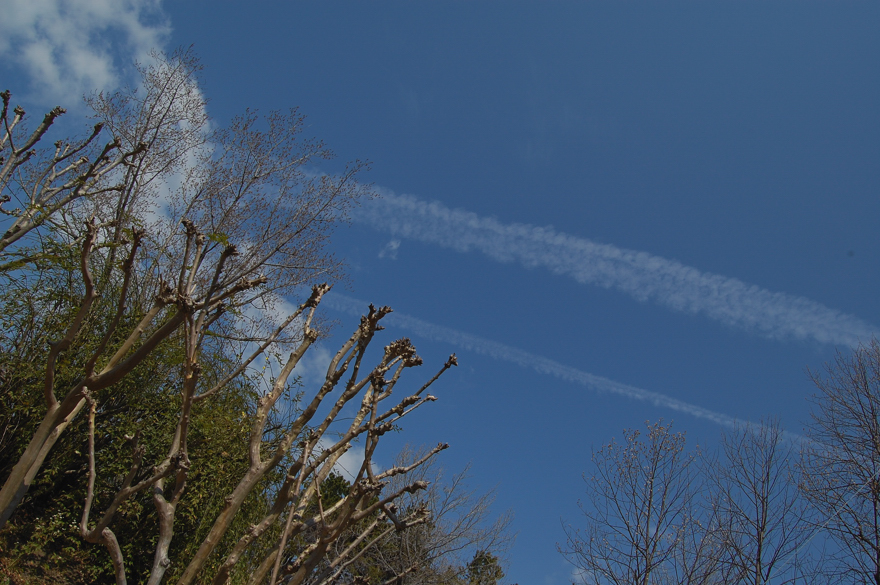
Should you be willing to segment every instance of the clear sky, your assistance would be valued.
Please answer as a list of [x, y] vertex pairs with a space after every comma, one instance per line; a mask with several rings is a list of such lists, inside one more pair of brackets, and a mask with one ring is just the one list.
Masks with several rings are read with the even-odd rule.
[[0, 80], [33, 111], [59, 103], [69, 107], [93, 87], [112, 89], [131, 77], [130, 62], [148, 49], [194, 45], [205, 66], [202, 86], [218, 124], [249, 107], [264, 111], [297, 106], [309, 117], [307, 133], [327, 141], [339, 157], [321, 169], [332, 173], [354, 158], [373, 161], [367, 178], [385, 197], [362, 208], [351, 226], [338, 230], [332, 248], [349, 266], [350, 279], [327, 304], [342, 333], [352, 328], [358, 299], [394, 307], [397, 319], [388, 336], [411, 335], [432, 370], [457, 351], [461, 365], [436, 388], [439, 401], [419, 414], [395, 441], [451, 444], [442, 461], [452, 472], [472, 461], [474, 488], [497, 488], [497, 510], [513, 509], [518, 538], [508, 560], [509, 582], [555, 585], [568, 583], [572, 571], [556, 551], [564, 522], [579, 523], [577, 507], [592, 448], [661, 416], [694, 442], [712, 448], [726, 423], [778, 415], [789, 432], [802, 432], [813, 390], [807, 374], [880, 326], [880, 107], [880, 4], [865, 2], [252, 2], [179, 0], [175, 3], [0, 0]]

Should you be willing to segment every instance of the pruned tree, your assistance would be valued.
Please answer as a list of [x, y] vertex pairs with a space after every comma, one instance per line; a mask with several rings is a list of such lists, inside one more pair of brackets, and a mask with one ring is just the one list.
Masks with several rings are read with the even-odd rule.
[[[495, 495], [491, 492], [478, 494], [467, 487], [468, 469], [447, 478], [436, 460], [430, 460], [407, 476], [400, 476], [391, 482], [391, 490], [399, 489], [412, 481], [421, 481], [429, 486], [427, 490], [406, 494], [396, 505], [398, 513], [411, 513], [418, 510], [431, 510], [431, 516], [426, 521], [407, 531], [396, 530], [393, 518], [376, 519], [384, 529], [371, 547], [365, 547], [350, 536], [339, 546], [355, 546], [357, 551], [346, 563], [336, 566], [334, 572], [327, 572], [323, 584], [352, 582], [357, 578], [366, 578], [374, 585], [404, 575], [406, 585], [433, 585], [468, 581], [469, 563], [479, 554], [495, 559], [493, 566], [499, 566], [499, 557], [505, 553], [512, 542], [509, 528], [512, 518], [508, 512], [491, 521], [491, 506]], [[406, 448], [398, 456], [395, 466], [407, 467], [424, 457], [426, 451]]]
[[[396, 507], [398, 500], [429, 488], [417, 474], [445, 445], [441, 444], [409, 462], [384, 471], [375, 471], [372, 461], [381, 437], [417, 408], [435, 399], [426, 390], [456, 362], [453, 355], [433, 378], [399, 398], [391, 397], [405, 371], [422, 363], [408, 339], [389, 342], [370, 368], [369, 346], [389, 309], [372, 307], [332, 359], [320, 386], [295, 394], [297, 365], [322, 334], [317, 309], [330, 286], [316, 283], [305, 301], [284, 313], [288, 298], [335, 272], [336, 262], [322, 250], [331, 229], [368, 191], [356, 179], [360, 162], [333, 177], [308, 170], [309, 162], [331, 155], [321, 143], [299, 139], [302, 118], [295, 112], [236, 118], [227, 130], [208, 130], [204, 102], [197, 85], [198, 63], [189, 52], [156, 56], [156, 64], [142, 68], [143, 86], [115, 94], [93, 96], [90, 103], [100, 121], [84, 141], [59, 141], [44, 153], [38, 149], [61, 110], [53, 110], [32, 133], [23, 132], [24, 110], [8, 111], [9, 93], [3, 93], [0, 194], [17, 208], [3, 209], [5, 234], [0, 244], [1, 277], [26, 291], [50, 282], [64, 283], [65, 292], [4, 320], [3, 335], [21, 342], [3, 360], [2, 385], [43, 396], [34, 421], [7, 418], [29, 434], [0, 490], [0, 530], [10, 519], [55, 448], [85, 411], [86, 459], [84, 506], [78, 527], [81, 537], [108, 550], [117, 584], [129, 581], [125, 543], [114, 530], [136, 501], [152, 500], [158, 531], [143, 581], [222, 584], [246, 576], [250, 583], [308, 583], [327, 567], [342, 566], [361, 546], [337, 547], [342, 537], [370, 544], [391, 525], [399, 535], [431, 520], [428, 506]], [[173, 553], [178, 516], [202, 460], [191, 455], [197, 438], [201, 446], [221, 439], [193, 433], [199, 413], [238, 388], [254, 400], [235, 416], [245, 430], [246, 444], [229, 490], [192, 547]], [[142, 421], [126, 439], [127, 462], [102, 467], [109, 452], [121, 453], [120, 445], [102, 444], [101, 417], [123, 392], [131, 400], [135, 375], [146, 393], [158, 391], [171, 399], [161, 418]], [[348, 490], [325, 508], [321, 490], [339, 459], [358, 440], [365, 446], [363, 460]], [[256, 492], [262, 495], [246, 526], [239, 519]], [[143, 367], [165, 363], [159, 378], [143, 380]], [[154, 425], [168, 432], [145, 447], [145, 435], [154, 432]], [[24, 377], [13, 366], [30, 359]], [[111, 139], [99, 147], [106, 131]]]
[[567, 542], [560, 550], [570, 562], [578, 568], [584, 583], [632, 585], [705, 582], [705, 575], [696, 576], [676, 568], [676, 563], [682, 558], [681, 551], [694, 522], [692, 511], [698, 472], [698, 452], [687, 452], [683, 433], [675, 433], [661, 422], [647, 425], [646, 436], [636, 430], [625, 430], [623, 445], [613, 441], [593, 453], [594, 473], [585, 477], [587, 488], [587, 502], [579, 504], [588, 523], [584, 530], [566, 526]]
[[811, 441], [806, 445], [801, 475], [803, 493], [813, 506], [820, 520], [820, 524], [836, 545], [824, 567], [832, 579], [847, 582], [880, 584], [880, 342], [873, 338], [869, 344], [856, 348], [851, 355], [838, 354], [834, 362], [828, 364], [824, 374], [812, 373], [812, 379], [819, 391], [815, 398], [809, 434]]
[[[235, 514], [265, 473], [283, 462], [294, 441], [300, 440], [298, 452], [289, 466], [272, 506], [264, 518], [240, 537], [221, 565], [212, 582], [217, 584], [226, 582], [245, 551], [286, 513], [287, 517], [279, 542], [266, 555], [252, 575], [251, 583], [263, 583], [271, 568], [271, 582], [304, 583], [327, 556], [330, 548], [349, 527], [377, 511], [396, 519], [395, 528], [401, 531], [426, 521], [428, 510], [418, 510], [400, 519], [393, 515], [391, 504], [403, 494], [425, 489], [425, 482], [413, 481], [396, 489], [385, 490], [388, 479], [411, 472], [447, 446], [442, 443], [407, 467], [395, 467], [380, 473], [373, 472], [372, 458], [380, 438], [412, 410], [436, 398], [424, 392], [442, 373], [455, 364], [453, 356], [431, 380], [390, 407], [380, 408], [380, 404], [389, 399], [404, 370], [422, 364], [408, 340], [404, 339], [389, 344], [375, 368], [361, 372], [364, 355], [381, 318], [391, 310], [386, 309], [371, 309], [360, 326], [332, 359], [324, 383], [288, 427], [277, 446], [262, 456], [264, 426], [269, 412], [283, 393], [286, 374], [292, 371], [305, 350], [295, 350], [270, 391], [261, 399], [251, 435], [251, 464], [234, 491], [226, 499], [227, 503], [178, 583], [193, 582], [228, 529]], [[348, 493], [326, 510], [321, 506], [320, 485], [328, 476], [341, 455], [360, 437], [365, 443], [364, 458]], [[358, 410], [341, 436], [318, 454], [316, 450], [345, 406], [353, 400], [360, 400]], [[343, 390], [318, 425], [306, 430], [321, 403], [337, 386], [343, 384]], [[314, 537], [312, 541], [291, 551], [288, 546], [308, 528]], [[304, 513], [316, 495], [319, 503], [317, 514], [311, 517]], [[368, 539], [374, 530], [367, 526], [357, 538]], [[303, 344], [311, 344], [315, 336], [307, 335]], [[332, 560], [344, 559], [347, 553], [343, 551]]]

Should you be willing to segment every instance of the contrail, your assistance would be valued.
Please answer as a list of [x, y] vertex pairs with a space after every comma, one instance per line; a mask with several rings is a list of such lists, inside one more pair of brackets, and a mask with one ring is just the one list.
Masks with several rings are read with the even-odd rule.
[[397, 195], [383, 190], [382, 197], [365, 205], [352, 219], [398, 237], [418, 240], [463, 252], [477, 250], [497, 261], [519, 263], [528, 268], [543, 267], [556, 274], [569, 276], [578, 282], [619, 290], [641, 301], [652, 301], [676, 311], [703, 315], [727, 325], [737, 327], [773, 339], [811, 339], [824, 343], [853, 346], [870, 338], [875, 328], [858, 318], [830, 308], [806, 298], [768, 290], [725, 276], [703, 272], [676, 261], [633, 250], [625, 249], [558, 232], [551, 227], [539, 227], [526, 224], [507, 224], [460, 209], [451, 209], [438, 202], [428, 202], [409, 195]]
[[[739, 425], [748, 424], [721, 413], [716, 412], [658, 393], [638, 388], [587, 373], [546, 358], [534, 355], [512, 347], [466, 333], [437, 325], [412, 317], [393, 312], [383, 319], [383, 323], [409, 331], [416, 336], [434, 341], [449, 343], [458, 348], [516, 364], [567, 381], [576, 383], [598, 392], [606, 392], [649, 403], [713, 422], [726, 427], [733, 428]], [[332, 309], [357, 316], [364, 314], [369, 303], [331, 292], [321, 301]]]

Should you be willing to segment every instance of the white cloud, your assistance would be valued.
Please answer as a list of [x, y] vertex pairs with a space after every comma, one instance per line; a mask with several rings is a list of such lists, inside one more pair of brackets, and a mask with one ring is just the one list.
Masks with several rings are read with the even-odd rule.
[[[573, 585], [577, 583], [581, 583], [584, 584], [589, 582], [594, 583], [600, 581], [594, 576], [591, 577], [591, 573], [579, 567], [573, 567], [569, 576], [570, 581]], [[590, 577], [590, 580], [588, 581], [587, 577]]]
[[71, 95], [78, 96], [95, 90], [114, 89], [121, 84], [121, 67], [128, 68], [135, 59], [145, 59], [151, 49], [161, 49], [170, 34], [170, 23], [161, 10], [160, 0], [5, 0], [0, 20], [0, 57], [10, 66], [21, 68], [28, 74], [43, 99], [69, 103]]
[[320, 386], [324, 383], [330, 362], [334, 356], [326, 347], [319, 345], [317, 346], [313, 345], [303, 356], [297, 364], [292, 374], [300, 378], [306, 392], [309, 396], [313, 395]]
[[[679, 400], [670, 396], [624, 384], [570, 367], [550, 359], [539, 356], [493, 341], [417, 319], [394, 311], [382, 320], [384, 324], [406, 330], [419, 337], [451, 344], [455, 347], [508, 362], [584, 386], [599, 393], [609, 393], [644, 402], [702, 419], [730, 428], [740, 425], [749, 425], [730, 416]], [[323, 302], [332, 309], [354, 315], [361, 315], [367, 306], [366, 302], [351, 298], [332, 292], [325, 296]], [[803, 440], [799, 435], [785, 432], [785, 436], [790, 440]]]
[[379, 252], [378, 257], [381, 258], [388, 258], [392, 260], [397, 260], [397, 253], [400, 246], [401, 241], [397, 239], [393, 239], [388, 242], [384, 248]]
[[[364, 448], [360, 446], [353, 446], [341, 456], [334, 467], [334, 472], [343, 476], [350, 482], [354, 481], [355, 475], [359, 470], [363, 462], [364, 454]], [[375, 474], [376, 468], [374, 464], [373, 470]]]
[[[363, 462], [365, 454], [365, 450], [363, 446], [354, 444], [342, 454], [336, 463], [333, 468], [333, 472], [343, 477], [350, 482], [353, 482]], [[323, 436], [319, 441], [316, 451], [321, 452], [334, 444], [332, 439]], [[371, 462], [371, 467], [374, 474], [382, 472], [382, 468], [374, 462]]]
[[640, 301], [652, 301], [676, 311], [703, 315], [727, 325], [743, 329], [773, 339], [812, 339], [823, 343], [855, 345], [871, 336], [875, 328], [856, 317], [842, 313], [806, 298], [768, 290], [725, 276], [703, 272], [676, 261], [633, 250], [625, 249], [558, 232], [551, 227], [538, 227], [526, 224], [506, 224], [462, 210], [453, 210], [437, 202], [428, 202], [409, 195], [396, 195], [386, 191], [380, 199], [367, 203], [353, 219], [394, 236], [422, 241], [463, 252], [477, 250], [497, 261], [519, 263], [528, 268], [543, 267], [556, 274], [568, 276], [581, 283], [616, 289]]

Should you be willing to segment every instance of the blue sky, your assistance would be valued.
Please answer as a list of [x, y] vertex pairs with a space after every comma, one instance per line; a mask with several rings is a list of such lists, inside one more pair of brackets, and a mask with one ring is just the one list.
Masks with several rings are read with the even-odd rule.
[[131, 77], [129, 62], [148, 49], [193, 45], [205, 65], [202, 87], [219, 124], [248, 107], [266, 111], [298, 105], [308, 117], [308, 133], [326, 141], [339, 156], [322, 170], [333, 172], [352, 159], [369, 159], [373, 166], [367, 177], [385, 197], [364, 207], [350, 227], [338, 229], [332, 248], [349, 263], [349, 278], [329, 305], [342, 333], [352, 327], [351, 298], [393, 306], [399, 315], [390, 335], [411, 335], [432, 369], [454, 350], [462, 363], [435, 391], [441, 400], [423, 411], [395, 441], [451, 443], [442, 460], [451, 471], [473, 462], [473, 486], [498, 489], [497, 510], [513, 509], [518, 537], [507, 566], [510, 583], [567, 584], [571, 571], [555, 550], [563, 521], [575, 523], [591, 449], [648, 420], [672, 420], [691, 442], [713, 447], [725, 422], [779, 416], [788, 432], [801, 433], [813, 390], [806, 373], [877, 329], [880, 319], [880, 238], [877, 228], [880, 207], [880, 5], [866, 2], [637, 2], [253, 3], [182, 1], [172, 3], [8, 2], [0, 28], [1, 82], [34, 111], [59, 102], [68, 107], [93, 86], [109, 89]]

